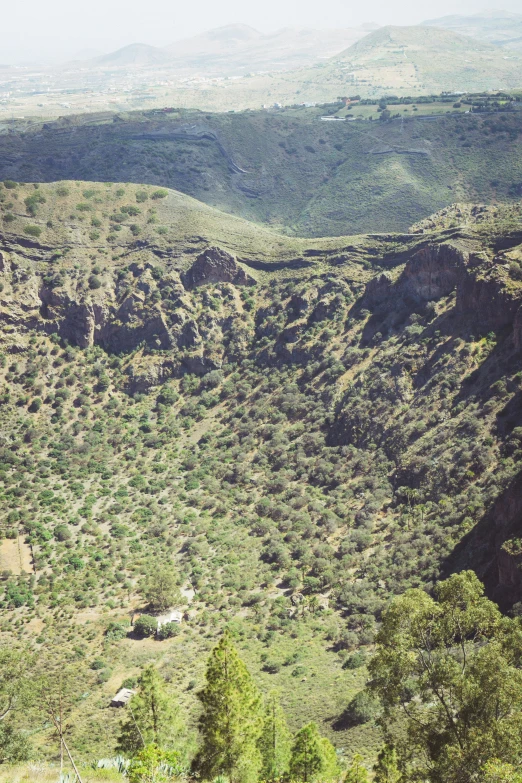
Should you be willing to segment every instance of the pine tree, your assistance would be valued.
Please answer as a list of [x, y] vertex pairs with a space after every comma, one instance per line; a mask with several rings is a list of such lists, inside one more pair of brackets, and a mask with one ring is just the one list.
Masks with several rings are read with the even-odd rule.
[[271, 693], [265, 707], [262, 733], [258, 744], [262, 758], [261, 779], [267, 781], [279, 780], [288, 770], [291, 753], [291, 734], [288, 728], [285, 715], [277, 701], [275, 694]]
[[379, 753], [377, 761], [374, 767], [375, 776], [374, 779], [375, 783], [396, 783], [400, 780], [401, 776], [398, 766], [397, 754], [395, 749], [392, 745], [385, 744]]
[[303, 783], [309, 783], [315, 780], [323, 771], [325, 763], [322, 739], [319, 734], [318, 729], [315, 723], [311, 722], [305, 726], [295, 735], [290, 764], [290, 776], [292, 780], [303, 781]]
[[122, 725], [118, 745], [122, 751], [133, 754], [153, 743], [163, 749], [171, 749], [184, 730], [183, 724], [178, 707], [173, 699], [166, 691], [164, 681], [153, 665], [149, 665], [144, 669], [139, 681], [139, 692], [133, 696], [127, 706], [128, 717]]
[[321, 776], [322, 780], [331, 780], [338, 777], [340, 773], [340, 771], [337, 754], [334, 746], [328, 739], [323, 737], [321, 740], [321, 745], [323, 757], [323, 767], [321, 771]]
[[204, 779], [210, 779], [219, 774], [225, 774], [231, 783], [249, 783], [256, 780], [261, 766], [261, 756], [258, 745], [262, 729], [261, 697], [244, 663], [240, 659], [229, 632], [225, 631], [221, 640], [210, 656], [207, 666], [205, 686], [198, 696], [203, 706], [203, 713], [200, 719], [200, 727], [203, 738], [203, 745], [195, 760], [195, 767]]
[[345, 779], [345, 783], [368, 783], [368, 773], [366, 769], [363, 765], [363, 757], [356, 753], [353, 758], [352, 763], [347, 772]]

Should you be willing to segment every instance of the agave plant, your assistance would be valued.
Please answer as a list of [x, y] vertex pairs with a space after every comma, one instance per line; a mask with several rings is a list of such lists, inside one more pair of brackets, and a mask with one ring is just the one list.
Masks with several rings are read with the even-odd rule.
[[101, 759], [96, 762], [92, 764], [93, 769], [115, 769], [122, 774], [126, 774], [125, 773], [129, 767], [130, 761], [120, 754], [112, 758]]

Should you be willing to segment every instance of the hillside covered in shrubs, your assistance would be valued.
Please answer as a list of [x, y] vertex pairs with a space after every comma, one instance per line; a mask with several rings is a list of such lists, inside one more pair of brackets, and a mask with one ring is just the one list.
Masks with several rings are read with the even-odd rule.
[[[195, 759], [205, 661], [226, 628], [262, 692], [277, 690], [292, 735], [312, 722], [332, 765], [331, 744], [370, 769], [383, 745], [382, 698], [396, 707], [393, 694], [365, 691], [389, 603], [412, 588], [426, 596], [453, 573], [472, 569], [485, 584], [487, 595], [513, 616], [520, 612], [522, 403], [522, 226], [520, 206], [451, 208], [414, 227], [410, 233], [314, 240], [290, 240], [217, 212], [175, 192], [143, 186], [64, 183], [35, 187], [7, 181], [1, 189], [0, 282], [0, 472], [2, 503], [0, 522], [0, 628], [2, 645], [25, 645], [36, 654], [58, 649], [86, 674], [72, 701], [68, 746], [82, 760], [116, 754], [122, 713], [107, 706], [120, 686], [136, 689], [150, 663], [177, 697]], [[50, 759], [57, 754], [39, 733], [31, 744]], [[178, 610], [180, 619], [157, 622], [169, 610]], [[211, 777], [227, 767], [204, 772]]]

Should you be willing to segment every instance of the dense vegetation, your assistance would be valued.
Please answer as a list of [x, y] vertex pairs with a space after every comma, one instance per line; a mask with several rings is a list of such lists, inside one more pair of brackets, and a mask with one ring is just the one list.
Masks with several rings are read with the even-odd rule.
[[[49, 123], [14, 123], [7, 134], [0, 135], [0, 164], [4, 177], [25, 181], [49, 181], [75, 178], [104, 181], [129, 180], [177, 189], [221, 210], [299, 236], [336, 236], [361, 232], [404, 231], [413, 223], [456, 201], [479, 203], [518, 200], [522, 192], [522, 169], [520, 146], [522, 123], [520, 104], [499, 95], [497, 102], [480, 95], [466, 97], [454, 113], [425, 119], [425, 102], [413, 103], [411, 97], [398, 106], [396, 96], [412, 94], [392, 91], [389, 104], [385, 98], [372, 105], [355, 105], [339, 114], [339, 105], [313, 108], [296, 107], [283, 110], [216, 114], [180, 110], [170, 114], [139, 112], [122, 115], [85, 115]], [[355, 122], [321, 121], [322, 115], [359, 118]], [[355, 89], [338, 86], [338, 94], [352, 94]], [[436, 114], [447, 109], [440, 105], [431, 110]]]
[[[435, 591], [438, 603], [420, 589], [413, 589], [394, 599], [383, 613], [376, 652], [370, 663], [370, 688], [381, 697], [382, 713], [379, 719], [387, 738], [373, 767], [376, 783], [423, 780], [451, 782], [464, 781], [515, 781], [522, 758], [521, 723], [522, 717], [521, 620], [502, 617], [496, 606], [483, 596], [483, 587], [470, 570], [439, 583]], [[204, 685], [197, 695], [202, 707], [199, 719], [200, 739], [196, 753], [177, 701], [153, 664], [145, 666], [125, 711], [117, 748], [126, 755], [99, 762], [95, 767], [116, 770], [134, 783], [159, 783], [193, 775], [204, 780], [226, 779], [232, 783], [281, 780], [308, 783], [338, 780], [367, 781], [367, 770], [359, 753], [349, 763], [311, 721], [291, 736], [285, 715], [272, 691], [265, 700], [240, 657], [227, 629], [208, 659]], [[27, 657], [27, 651], [0, 649], [3, 676], [0, 685], [2, 708], [0, 737], [4, 760], [19, 760], [31, 754], [26, 736], [28, 726], [48, 719], [52, 737], [66, 755], [80, 783], [81, 773], [68, 744], [67, 735], [74, 722], [74, 704], [79, 700], [73, 684], [72, 666], [56, 648], [50, 658]], [[86, 681], [80, 664], [74, 665], [74, 681]]]
[[[3, 644], [21, 646], [37, 656], [43, 684], [21, 691], [17, 717], [31, 717], [31, 739], [18, 723], [1, 735], [6, 758], [57, 758], [61, 742], [47, 743], [65, 724], [56, 715], [56, 677], [63, 685], [69, 718], [63, 739], [77, 763], [116, 756], [118, 748], [138, 764], [197, 769], [210, 778], [222, 773], [235, 780], [274, 779], [288, 769], [294, 780], [335, 777], [338, 763], [358, 782], [378, 762], [383, 776], [410, 763], [409, 775], [451, 780], [454, 756], [428, 690], [434, 684], [414, 662], [393, 693], [380, 684], [389, 638], [421, 655], [418, 639], [402, 627], [415, 614], [439, 640], [444, 666], [462, 640], [431, 626], [462, 582], [440, 582], [452, 571], [473, 566], [506, 611], [519, 612], [520, 584], [501, 581], [501, 567], [516, 566], [521, 549], [518, 525], [497, 529], [496, 503], [516, 496], [522, 436], [520, 342], [517, 311], [522, 295], [519, 208], [456, 208], [441, 213], [406, 237], [341, 239], [310, 242], [279, 237], [171, 193], [143, 186], [72, 183], [35, 187], [6, 180], [2, 188], [2, 315], [0, 479], [2, 483], [0, 626]], [[508, 672], [515, 700], [519, 662], [509, 645], [518, 632], [518, 620], [503, 620], [470, 577], [465, 599], [488, 613], [488, 628], [475, 613], [464, 646], [475, 640], [481, 653], [494, 638], [495, 664]], [[416, 759], [409, 759], [391, 729], [409, 730], [398, 708], [410, 706], [402, 691], [441, 732], [426, 773], [424, 735], [415, 736]], [[242, 683], [228, 740], [212, 709], [224, 645]], [[139, 690], [133, 699], [143, 742], [129, 712], [106, 708], [120, 686]], [[516, 747], [494, 745], [486, 761], [517, 766]], [[151, 693], [163, 706], [165, 723], [149, 726], [146, 716]], [[281, 734], [281, 753], [271, 750], [263, 725], [269, 718]], [[227, 241], [244, 263], [205, 246]], [[183, 622], [162, 621], [161, 612], [179, 607]], [[251, 721], [251, 733], [236, 743], [232, 730]], [[477, 686], [454, 671], [463, 690]], [[436, 261], [440, 278], [422, 276]], [[26, 652], [11, 663], [32, 665]], [[376, 686], [367, 691], [368, 663]]]

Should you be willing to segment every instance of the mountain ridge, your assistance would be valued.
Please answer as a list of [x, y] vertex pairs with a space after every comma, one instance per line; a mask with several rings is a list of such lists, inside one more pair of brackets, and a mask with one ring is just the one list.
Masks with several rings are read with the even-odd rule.
[[[456, 201], [482, 202], [518, 199], [522, 172], [522, 159], [518, 151], [522, 134], [522, 111], [483, 114], [451, 114], [429, 120], [415, 119], [411, 101], [407, 106], [409, 117], [391, 122], [321, 122], [322, 108], [226, 115], [193, 112], [90, 115], [27, 127], [22, 123], [12, 125], [9, 134], [0, 135], [0, 163], [6, 178], [48, 181], [86, 176], [90, 179], [119, 181], [124, 178], [174, 188], [225, 212], [238, 215], [282, 233], [312, 236], [361, 233], [368, 231], [404, 231], [411, 224]], [[377, 105], [369, 107], [375, 120], [380, 116]]]
[[424, 21], [421, 25], [440, 27], [473, 37], [479, 40], [497, 45], [502, 47], [519, 49], [521, 45], [520, 40], [522, 36], [522, 14], [503, 11], [490, 10], [475, 14], [467, 15], [449, 15], [444, 17]]

